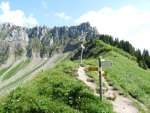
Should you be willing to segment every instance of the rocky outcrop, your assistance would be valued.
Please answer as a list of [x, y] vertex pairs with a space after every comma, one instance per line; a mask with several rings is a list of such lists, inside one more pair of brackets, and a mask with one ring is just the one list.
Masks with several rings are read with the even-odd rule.
[[9, 42], [14, 41], [20, 41], [18, 40], [28, 41], [28, 39], [27, 28], [16, 26], [8, 23], [6, 24], [1, 24], [0, 27], [0, 39], [5, 40]]
[[59, 39], [61, 40], [63, 38], [76, 38], [84, 32], [87, 32], [87, 37], [90, 38], [94, 37], [92, 36], [97, 34], [97, 30], [93, 27], [91, 27], [89, 23], [83, 23], [77, 26], [73, 26], [69, 27], [66, 26], [60, 27], [49, 28], [45, 26], [39, 26], [32, 28], [27, 28], [14, 25], [8, 23], [6, 24], [1, 24], [0, 27], [0, 39], [6, 40], [9, 41], [21, 40], [28, 41], [32, 38], [40, 38], [38, 39], [43, 40], [45, 38], [49, 38], [53, 37], [55, 39]]
[[[22, 47], [25, 51], [27, 47], [28, 48], [27, 53], [31, 53], [29, 54], [32, 55], [32, 47], [31, 43], [33, 38], [38, 38], [39, 41], [40, 39], [40, 45], [42, 48], [40, 52], [43, 54], [48, 52], [48, 54], [53, 53], [50, 51], [58, 49], [60, 46], [62, 51], [64, 47], [66, 52], [68, 46], [71, 46], [69, 43], [76, 40], [80, 40], [77, 38], [80, 38], [81, 34], [86, 33], [86, 38], [89, 39], [93, 38], [96, 34], [97, 36], [97, 31], [95, 28], [91, 27], [89, 23], [83, 23], [77, 26], [66, 27], [68, 26], [50, 28], [46, 26], [38, 26], [31, 28], [27, 28], [14, 25], [8, 23], [4, 24], [1, 24], [0, 27], [0, 41], [3, 41], [1, 40], [8, 42], [9, 46], [9, 52], [11, 49], [11, 55], [14, 51], [14, 47], [16, 47], [16, 44], [22, 45], [19, 47]], [[0, 50], [0, 57], [2, 56], [1, 54], [5, 51]], [[70, 47], [72, 48], [76, 46], [74, 46]]]

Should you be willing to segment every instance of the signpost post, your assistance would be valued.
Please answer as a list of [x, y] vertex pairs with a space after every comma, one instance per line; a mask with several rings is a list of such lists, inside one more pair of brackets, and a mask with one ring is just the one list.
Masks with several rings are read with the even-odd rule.
[[98, 62], [99, 62], [98, 67], [99, 65], [98, 69], [99, 79], [99, 92], [101, 102], [102, 100], [102, 72], [101, 61], [101, 57], [99, 57]]
[[108, 67], [108, 66], [112, 66], [112, 62], [108, 60], [105, 60], [100, 57], [98, 59], [98, 67], [93, 67], [95, 66], [88, 67], [88, 69], [86, 70], [91, 71], [98, 71], [99, 81], [99, 91], [100, 99], [102, 102], [102, 92], [103, 94], [102, 89], [102, 69]]

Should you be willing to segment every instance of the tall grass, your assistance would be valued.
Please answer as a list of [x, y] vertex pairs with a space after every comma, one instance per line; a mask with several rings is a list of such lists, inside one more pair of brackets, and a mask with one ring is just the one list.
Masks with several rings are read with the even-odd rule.
[[139, 67], [137, 63], [136, 62], [129, 59], [128, 58], [114, 52], [111, 52], [105, 56], [107, 60], [108, 59], [109, 59], [113, 61], [113, 65], [112, 67], [107, 69], [108, 75], [108, 79], [112, 80], [113, 84], [118, 86], [122, 89], [123, 89], [125, 93], [129, 94], [136, 99], [143, 103], [150, 109], [150, 76], [150, 72], [149, 70], [145, 70]]
[[[124, 93], [124, 95], [130, 95], [137, 100], [147, 106], [147, 107], [150, 111], [150, 75], [150, 70], [145, 70], [139, 67], [136, 61], [131, 59], [128, 57], [115, 51], [111, 51], [103, 55], [103, 58], [107, 60], [111, 60], [113, 64], [112, 67], [107, 67], [109, 68], [104, 69], [107, 74], [106, 77], [108, 81], [110, 81], [113, 86], [114, 87]], [[90, 58], [83, 61], [88, 65], [98, 65], [97, 63], [97, 59], [95, 58]], [[94, 72], [88, 72], [89, 76], [95, 79], [98, 84], [98, 77], [96, 73]]]

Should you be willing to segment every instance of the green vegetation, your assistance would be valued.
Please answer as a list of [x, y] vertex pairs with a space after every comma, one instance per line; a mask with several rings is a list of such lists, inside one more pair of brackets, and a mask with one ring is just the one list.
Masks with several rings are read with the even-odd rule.
[[[97, 58], [99, 55], [103, 56], [104, 59], [107, 59], [112, 60], [113, 64], [112, 67], [105, 69], [106, 74], [106, 78], [111, 85], [117, 89], [118, 89], [126, 95], [130, 95], [137, 100], [147, 106], [148, 109], [150, 109], [150, 81], [150, 70], [145, 70], [139, 67], [139, 66], [135, 59], [131, 56], [127, 56], [127, 54], [123, 54], [126, 52], [120, 52], [121, 51], [118, 49], [112, 49], [107, 52], [105, 51], [100, 51], [99, 53], [98, 49], [93, 49], [96, 47], [100, 49], [99, 50], [102, 48], [107, 48], [109, 47], [104, 45], [102, 46], [100, 42], [99, 45], [93, 46], [94, 48], [91, 48], [88, 53], [92, 55], [93, 50], [97, 50], [98, 52], [97, 54], [95, 51], [95, 57], [88, 57], [84, 62], [89, 65], [98, 65], [97, 62]], [[89, 76], [95, 79], [95, 80], [98, 84], [98, 79], [97, 74], [92, 72], [88, 73]], [[119, 50], [119, 53], [118, 51]]]
[[112, 81], [114, 85], [119, 87], [124, 90], [125, 93], [129, 94], [136, 99], [143, 103], [150, 109], [150, 81], [150, 71], [148, 70], [141, 69], [136, 62], [132, 61], [125, 57], [121, 55], [114, 52], [111, 52], [104, 57], [113, 61], [113, 66], [111, 68], [107, 69], [108, 75], [107, 73], [107, 78]]
[[130, 42], [122, 40], [120, 41], [116, 38], [117, 39], [113, 39], [113, 37], [108, 35], [98, 35], [98, 39], [103, 41], [104, 42], [108, 44], [116, 47], [119, 48], [128, 53], [132, 56], [136, 57], [138, 63], [140, 67], [144, 68], [145, 69], [150, 68], [150, 56], [148, 50], [144, 50], [142, 53], [141, 50], [137, 49], [137, 51]]
[[3, 80], [4, 80], [8, 79], [14, 75], [21, 69], [26, 66], [27, 66], [27, 64], [31, 61], [28, 59], [24, 61], [22, 61], [22, 62], [18, 64], [10, 70], [3, 76]]
[[22, 87], [18, 88], [9, 94], [9, 96], [4, 98], [1, 102], [0, 107], [0, 112], [3, 113], [54, 113], [113, 113], [112, 108], [110, 104], [104, 100], [103, 102], [100, 102], [99, 98], [93, 95], [90, 89], [81, 82], [75, 78], [76, 74], [75, 75], [75, 70], [78, 65], [78, 63], [72, 62], [68, 60], [67, 61], [63, 61], [57, 65], [52, 69], [42, 72], [41, 71], [35, 79], [34, 79], [28, 84]]
[[[142, 53], [140, 50], [136, 50], [129, 42], [112, 38], [111, 36], [98, 34], [95, 28], [92, 28], [89, 23], [84, 23], [78, 26], [66, 27], [55, 27], [52, 29], [45, 27], [36, 27], [19, 31], [20, 27], [14, 26], [12, 30], [17, 30], [19, 34], [23, 32], [27, 33], [29, 40], [27, 48], [27, 57], [37, 56], [44, 57], [48, 56], [49, 57], [55, 53], [65, 50], [66, 51], [70, 50], [71, 51], [75, 49], [78, 51], [76, 52], [74, 57], [79, 57], [81, 53], [77, 49], [78, 45], [78, 37], [83, 33], [87, 33], [86, 40], [85, 44], [86, 48], [84, 51], [84, 58], [88, 58], [85, 61], [86, 64], [95, 65], [97, 56], [102, 55], [106, 59], [113, 60], [113, 66], [105, 70], [106, 72], [106, 79], [117, 89], [123, 92], [126, 96], [130, 95], [137, 100], [145, 105], [150, 109], [150, 76], [149, 78], [150, 72], [148, 69], [150, 68], [150, 57], [149, 52], [145, 49]], [[67, 60], [59, 64], [53, 69], [39, 73], [39, 76], [30, 83], [11, 92], [9, 96], [2, 100], [0, 104], [0, 112], [5, 113], [64, 113], [112, 113], [111, 104], [110, 106], [105, 99], [103, 103], [99, 101], [99, 98], [93, 95], [91, 90], [87, 88], [84, 84], [75, 78], [75, 66], [76, 68], [78, 63]], [[17, 56], [21, 57], [25, 51], [24, 44], [17, 41], [18, 37], [13, 36], [11, 37], [10, 38], [9, 34], [14, 34], [6, 28], [4, 31], [0, 32], [0, 64], [5, 63], [9, 56], [14, 55], [16, 60]], [[9, 70], [8, 68], [0, 70], [0, 76], [3, 75], [3, 81], [11, 77], [16, 74], [19, 70], [24, 68], [29, 63], [29, 59], [28, 61], [22, 62]], [[0, 90], [10, 89], [10, 88], [18, 86], [25, 78], [35, 71], [40, 68], [44, 64], [40, 64], [26, 73], [23, 73], [20, 77], [1, 88]], [[98, 77], [95, 73], [91, 72], [87, 74], [96, 81], [98, 85]], [[5, 41], [9, 36], [10, 40], [12, 37], [16, 37], [13, 42]], [[7, 71], [4, 75], [3, 73]]]
[[110, 51], [114, 51], [124, 56], [130, 58], [128, 59], [135, 60], [136, 62], [136, 58], [133, 56], [132, 56], [128, 53], [120, 49], [113, 46], [107, 44], [100, 40], [93, 40], [88, 42], [87, 42], [86, 46], [91, 46], [91, 48], [89, 48], [86, 52], [86, 57], [94, 57], [94, 58], [98, 56], [103, 53], [103, 54], [109, 52]]

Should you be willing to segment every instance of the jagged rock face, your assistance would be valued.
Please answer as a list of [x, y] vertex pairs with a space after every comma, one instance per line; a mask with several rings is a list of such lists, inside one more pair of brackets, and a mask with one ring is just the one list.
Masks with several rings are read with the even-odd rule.
[[[45, 53], [45, 51], [49, 51], [49, 50], [57, 48], [61, 46], [61, 50], [63, 50], [64, 47], [66, 52], [69, 47], [73, 48], [77, 46], [71, 46], [69, 43], [74, 40], [79, 40], [78, 38], [80, 37], [82, 33], [87, 33], [86, 38], [89, 39], [94, 38], [97, 33], [96, 29], [92, 27], [91, 27], [89, 23], [83, 23], [77, 26], [73, 26], [69, 27], [66, 26], [60, 27], [49, 28], [45, 26], [39, 26], [32, 28], [27, 28], [14, 25], [8, 23], [6, 24], [1, 24], [0, 27], [0, 41], [3, 41], [1, 40], [8, 42], [9, 46], [9, 50], [11, 50], [12, 51], [8, 53], [14, 53], [14, 47], [17, 47], [14, 45], [18, 44], [22, 46], [21, 47], [27, 52], [28, 55], [28, 52], [31, 54], [32, 50], [33, 49], [29, 47], [30, 51], [28, 51], [26, 51], [27, 46], [30, 46], [30, 44], [32, 41], [32, 39], [37, 38], [40, 42], [42, 47], [42, 52]], [[0, 57], [1, 55], [1, 51], [3, 50], [0, 50]]]
[[7, 61], [8, 56], [8, 52], [7, 52], [9, 49], [9, 45], [7, 41], [0, 41], [0, 64], [5, 62], [6, 59]]
[[41, 40], [45, 37], [47, 36], [50, 31], [50, 28], [48, 28], [44, 26], [42, 27], [36, 27], [28, 29], [27, 32], [29, 38], [36, 38], [36, 37], [40, 39]]
[[89, 38], [93, 37], [91, 36], [97, 33], [96, 31], [97, 30], [92, 27], [91, 27], [89, 23], [85, 23], [78, 25], [80, 26], [62, 27], [55, 27], [51, 29], [45, 26], [42, 27], [40, 26], [32, 28], [27, 28], [13, 25], [8, 23], [9, 24], [1, 24], [0, 27], [0, 39], [2, 39], [8, 41], [13, 41], [17, 40], [28, 41], [32, 38], [39, 38], [41, 40], [50, 40], [47, 38], [54, 38], [54, 40], [61, 40], [63, 38], [77, 38], [80, 34], [81, 36], [82, 32], [87, 32], [88, 34], [88, 38]]
[[19, 41], [18, 40], [28, 41], [28, 35], [26, 31], [27, 31], [27, 28], [17, 26], [10, 24], [1, 24], [0, 27], [0, 39], [2, 39], [10, 42], [13, 41], [17, 41], [15, 40]]

